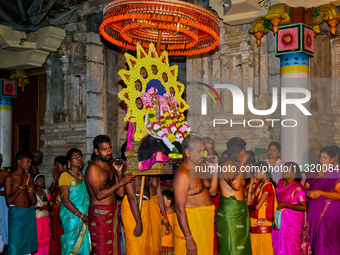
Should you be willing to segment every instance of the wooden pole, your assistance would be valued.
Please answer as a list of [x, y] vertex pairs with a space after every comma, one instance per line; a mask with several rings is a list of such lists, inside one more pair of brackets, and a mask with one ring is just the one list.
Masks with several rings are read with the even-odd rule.
[[159, 57], [160, 54], [161, 43], [162, 35], [162, 31], [160, 28], [158, 31], [158, 37], [156, 50]]
[[143, 196], [145, 184], [145, 176], [142, 176], [141, 180], [140, 189], [139, 204], [139, 208], [140, 212], [142, 210]]

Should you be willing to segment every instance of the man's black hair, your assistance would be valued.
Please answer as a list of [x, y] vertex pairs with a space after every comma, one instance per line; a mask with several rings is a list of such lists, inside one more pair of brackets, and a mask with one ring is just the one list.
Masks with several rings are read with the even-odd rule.
[[233, 156], [240, 153], [246, 147], [246, 143], [242, 138], [236, 137], [232, 137], [227, 143], [227, 145], [229, 156]]
[[94, 149], [98, 149], [99, 148], [99, 144], [104, 143], [110, 143], [110, 138], [106, 135], [99, 135], [95, 137], [93, 141], [93, 145]]
[[26, 151], [21, 151], [17, 152], [17, 153], [15, 157], [15, 159], [16, 165], [18, 162], [18, 160], [22, 160], [28, 158], [32, 160], [33, 158], [32, 154]]

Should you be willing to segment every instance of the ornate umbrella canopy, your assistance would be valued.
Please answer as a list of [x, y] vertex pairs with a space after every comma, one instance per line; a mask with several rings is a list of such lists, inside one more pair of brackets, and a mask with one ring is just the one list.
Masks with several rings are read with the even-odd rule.
[[185, 2], [177, 0], [168, 1], [164, 0], [151, 1], [143, 0], [118, 0], [110, 3], [104, 8], [104, 16], [100, 31], [101, 35], [107, 40], [112, 43], [130, 50], [136, 50], [137, 43], [141, 44], [143, 48], [148, 49], [151, 42], [155, 44], [160, 40], [160, 50], [167, 50], [169, 56], [182, 56], [199, 54], [211, 51], [219, 45], [219, 18], [211, 12], [199, 6]]

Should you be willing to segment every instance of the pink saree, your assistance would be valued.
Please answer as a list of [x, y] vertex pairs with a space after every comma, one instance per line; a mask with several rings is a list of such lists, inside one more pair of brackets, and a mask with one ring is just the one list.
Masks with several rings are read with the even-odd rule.
[[[292, 210], [285, 207], [282, 211], [281, 224], [281, 230], [272, 230], [272, 237], [274, 253], [276, 255], [300, 255], [305, 253], [302, 249], [302, 238], [304, 218], [304, 212]], [[283, 187], [284, 178], [278, 182], [277, 193], [278, 202], [283, 202], [291, 204], [297, 204], [301, 202], [307, 201], [306, 194], [305, 196], [304, 188], [301, 183], [295, 182]]]

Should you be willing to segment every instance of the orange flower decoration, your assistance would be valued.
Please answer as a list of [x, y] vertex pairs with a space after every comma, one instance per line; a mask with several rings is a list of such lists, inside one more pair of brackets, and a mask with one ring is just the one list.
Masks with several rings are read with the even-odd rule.
[[193, 4], [177, 0], [168, 1], [164, 0], [148, 1], [141, 1], [135, 0], [131, 1], [125, 0], [117, 0], [108, 4], [104, 9], [104, 17], [100, 29], [101, 35], [108, 41], [114, 44], [129, 50], [135, 50], [137, 43], [141, 44], [144, 48], [148, 48], [151, 43], [157, 42], [158, 36], [158, 31], [162, 30], [161, 50], [167, 50], [169, 55], [173, 55], [182, 56], [199, 54], [211, 51], [219, 45], [219, 26], [220, 20], [216, 15], [204, 8]]

